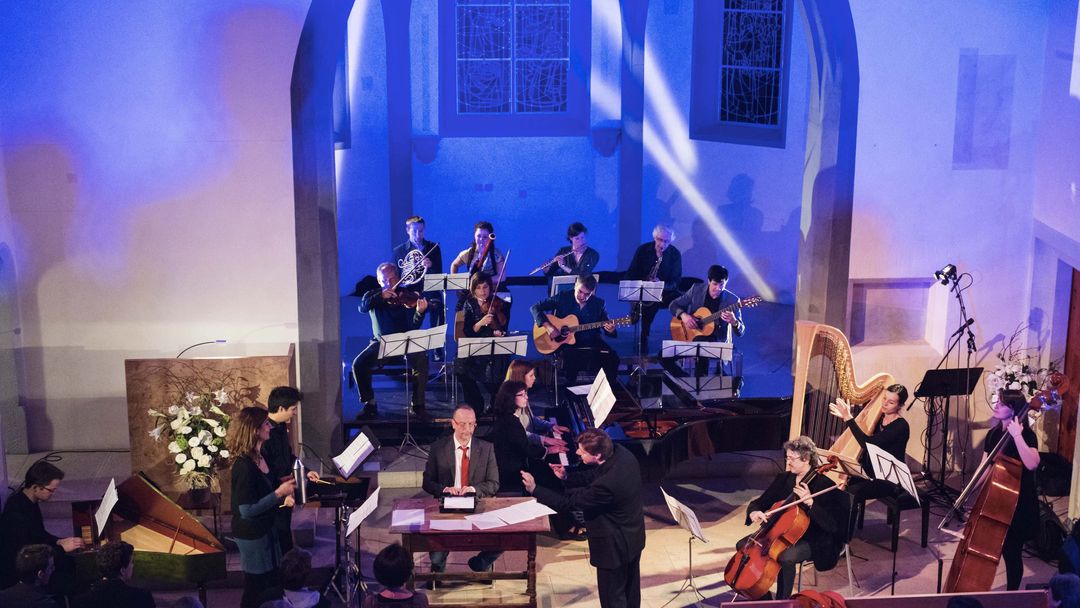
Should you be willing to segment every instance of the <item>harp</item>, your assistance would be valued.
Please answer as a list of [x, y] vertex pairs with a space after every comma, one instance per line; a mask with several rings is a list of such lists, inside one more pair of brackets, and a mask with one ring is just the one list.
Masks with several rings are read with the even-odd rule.
[[871, 434], [881, 417], [884, 389], [895, 382], [889, 373], [877, 373], [861, 385], [855, 381], [851, 350], [848, 340], [840, 330], [827, 325], [803, 321], [796, 321], [796, 348], [791, 425], [789, 431], [789, 439], [804, 435], [811, 438], [817, 446], [856, 460], [861, 456], [862, 449], [840, 418], [830, 414], [828, 405], [840, 396], [854, 407], [862, 406], [854, 420], [865, 433]]

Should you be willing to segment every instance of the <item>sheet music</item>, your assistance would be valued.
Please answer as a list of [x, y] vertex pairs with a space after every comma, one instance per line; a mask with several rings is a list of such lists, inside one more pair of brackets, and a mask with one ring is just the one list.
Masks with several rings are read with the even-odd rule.
[[346, 536], [351, 535], [370, 514], [377, 508], [378, 504], [379, 493], [381, 488], [377, 488], [365, 501], [359, 508], [350, 514], [348, 521]]
[[534, 499], [499, 509], [478, 514], [466, 515], [465, 518], [481, 529], [485, 529], [520, 523], [555, 513], [552, 509]]
[[399, 509], [392, 512], [392, 526], [421, 526], [424, 522], [424, 509]]
[[423, 352], [432, 349], [443, 347], [445, 343], [447, 324], [427, 329], [417, 329], [378, 337], [380, 346], [379, 359]]
[[916, 502], [921, 505], [912, 475], [907, 465], [879, 447], [868, 443], [866, 447], [876, 478], [894, 483], [898, 485], [915, 498]]
[[582, 396], [588, 395], [591, 391], [592, 385], [580, 385], [576, 386], [567, 387], [568, 391], [575, 395]]
[[610, 413], [614, 405], [616, 400], [609, 382], [603, 369], [601, 368], [594, 381], [591, 387], [587, 398], [595, 423], [595, 428], [600, 428]]
[[701, 541], [707, 543], [708, 541], [704, 534], [697, 517], [694, 511], [669, 495], [660, 487], [666, 503], [672, 516], [681, 527], [685, 529]]
[[95, 514], [95, 519], [99, 537], [103, 534], [105, 526], [108, 523], [111, 512], [118, 500], [118, 495], [115, 482], [115, 477], [111, 481], [103, 496], [102, 501]]
[[429, 529], [433, 530], [456, 531], [471, 531], [473, 527], [472, 522], [462, 519], [434, 519], [429, 522]]
[[339, 472], [343, 478], [348, 479], [356, 469], [374, 450], [374, 446], [370, 440], [362, 431], [346, 448], [342, 453], [332, 459]]
[[481, 338], [477, 337], [463, 337], [458, 340], [457, 358], [465, 358], [475, 356], [500, 355], [512, 355], [523, 356], [527, 355], [527, 349], [528, 335], [523, 334], [498, 337]]

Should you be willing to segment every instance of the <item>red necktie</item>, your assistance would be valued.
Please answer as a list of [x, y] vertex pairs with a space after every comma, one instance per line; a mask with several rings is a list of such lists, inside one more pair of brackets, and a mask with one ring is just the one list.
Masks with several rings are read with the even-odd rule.
[[462, 455], [460, 469], [460, 487], [464, 487], [469, 485], [469, 465], [468, 446], [460, 446], [459, 450], [462, 450]]

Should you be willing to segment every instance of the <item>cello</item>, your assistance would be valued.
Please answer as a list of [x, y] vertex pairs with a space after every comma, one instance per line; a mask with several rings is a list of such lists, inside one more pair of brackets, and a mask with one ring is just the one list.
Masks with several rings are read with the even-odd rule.
[[[793, 491], [788, 497], [773, 504], [766, 514], [767, 518], [736, 552], [725, 568], [724, 579], [731, 588], [739, 594], [753, 600], [759, 599], [768, 592], [775, 582], [780, 569], [778, 558], [784, 551], [798, 542], [809, 528], [810, 518], [807, 511], [800, 506], [806, 499], [799, 500]], [[800, 483], [808, 485], [817, 476], [837, 468], [837, 457], [830, 457], [829, 461], [811, 470]], [[807, 497], [812, 498], [838, 488], [836, 484]]]
[[[943, 589], [944, 593], [989, 591], [992, 587], [1005, 538], [1011, 525], [1018, 501], [1024, 464], [1002, 452], [1013, 439], [1006, 431], [983, 462], [939, 526], [942, 531], [956, 535], [944, 527], [962, 511], [964, 503], [977, 490], [978, 496], [966, 523]], [[1047, 379], [1047, 388], [1035, 394], [1016, 415], [1025, 417], [1029, 410], [1039, 411], [1057, 405], [1061, 395], [1068, 390], [1069, 380], [1065, 375], [1054, 371]], [[1004, 391], [998, 399], [1005, 399]]]

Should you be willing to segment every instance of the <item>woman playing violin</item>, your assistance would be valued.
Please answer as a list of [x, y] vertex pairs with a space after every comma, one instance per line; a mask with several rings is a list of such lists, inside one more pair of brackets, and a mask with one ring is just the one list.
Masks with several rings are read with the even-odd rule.
[[1036, 535], [1038, 525], [1039, 511], [1035, 475], [1040, 462], [1036, 436], [1030, 427], [1027, 415], [1019, 416], [1019, 412], [1024, 410], [1027, 400], [1021, 391], [1002, 391], [994, 395], [992, 420], [994, 425], [986, 436], [983, 461], [1005, 434], [1010, 434], [1011, 438], [1002, 453], [1023, 463], [1019, 493], [1013, 518], [1003, 543], [1001, 555], [1006, 567], [1007, 590], [1016, 590], [1020, 588], [1023, 576], [1022, 550], [1025, 543]]
[[[818, 463], [814, 443], [810, 438], [802, 436], [784, 443], [786, 471], [778, 474], [770, 485], [760, 497], [749, 503], [745, 525], [765, 523], [769, 519], [765, 512], [775, 503], [791, 496], [798, 500], [806, 499], [803, 503], [793, 508], [803, 509], [808, 513], [810, 521], [808, 529], [801, 539], [782, 553], [778, 559], [780, 570], [776, 578], [776, 599], [786, 599], [790, 597], [793, 589], [796, 566], [803, 561], [813, 559], [816, 570], [823, 571], [832, 569], [838, 560], [843, 543], [841, 528], [846, 515], [843, 496], [837, 491], [826, 492], [815, 497], [809, 496], [836, 485], [825, 475], [810, 475]], [[737, 547], [741, 549], [749, 537], [738, 542]], [[807, 476], [812, 477], [807, 484]]]
[[[509, 306], [493, 293], [492, 277], [486, 273], [478, 272], [473, 275], [470, 282], [470, 296], [465, 300], [462, 311], [464, 316], [464, 337], [500, 337], [506, 335], [509, 316]], [[459, 368], [458, 377], [461, 382], [465, 400], [477, 413], [484, 412], [484, 401], [480, 389], [480, 383], [484, 384], [493, 400], [496, 392], [509, 364], [509, 355], [491, 355], [461, 358]]]

